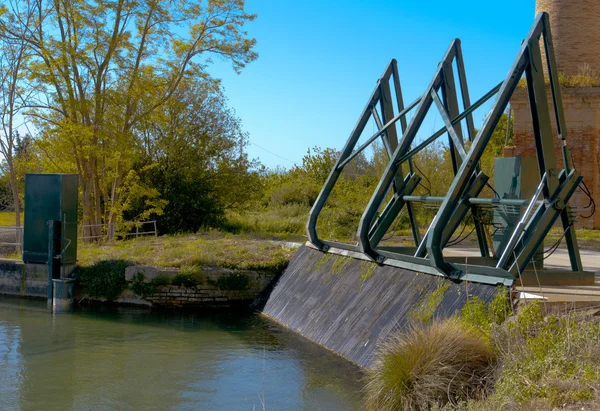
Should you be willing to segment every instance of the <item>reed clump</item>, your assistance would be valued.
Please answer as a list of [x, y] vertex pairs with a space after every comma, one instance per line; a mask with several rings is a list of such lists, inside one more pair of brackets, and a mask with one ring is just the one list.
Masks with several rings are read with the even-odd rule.
[[445, 321], [435, 320], [429, 324], [416, 324], [408, 333], [396, 335], [381, 347], [375, 365], [367, 374], [366, 395], [365, 402], [368, 410], [423, 410], [455, 404], [478, 397], [489, 388], [492, 373], [497, 360], [496, 352], [484, 338], [457, 319], [453, 318]]

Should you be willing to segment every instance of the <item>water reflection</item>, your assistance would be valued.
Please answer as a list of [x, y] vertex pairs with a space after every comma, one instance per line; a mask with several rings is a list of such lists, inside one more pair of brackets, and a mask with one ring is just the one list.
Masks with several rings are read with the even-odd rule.
[[360, 371], [326, 350], [313, 344], [259, 316], [170, 314], [128, 309], [85, 309], [74, 313], [51, 316], [47, 311], [45, 303], [0, 298], [0, 409], [117, 409], [238, 410], [265, 409], [360, 409]]

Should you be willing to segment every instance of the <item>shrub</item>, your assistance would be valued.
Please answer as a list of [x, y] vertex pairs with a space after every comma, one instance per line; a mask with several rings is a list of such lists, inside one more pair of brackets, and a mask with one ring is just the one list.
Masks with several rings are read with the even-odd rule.
[[82, 267], [79, 270], [78, 281], [83, 287], [85, 294], [90, 297], [105, 298], [108, 300], [113, 300], [119, 296], [126, 285], [125, 276], [125, 272], [128, 262], [121, 260], [107, 260], [100, 261], [90, 266]]
[[247, 275], [239, 273], [232, 273], [232, 274], [220, 276], [216, 282], [217, 287], [222, 290], [245, 290], [249, 288], [250, 281]]
[[130, 290], [136, 294], [142, 297], [146, 297], [154, 293], [155, 289], [154, 284], [150, 284], [145, 282], [145, 276], [143, 272], [137, 272], [132, 279], [132, 283], [129, 287]]
[[365, 400], [368, 409], [377, 410], [404, 410], [427, 409], [456, 403], [476, 397], [489, 387], [491, 373], [496, 360], [495, 352], [484, 339], [464, 326], [455, 318], [444, 321], [435, 321], [429, 325], [417, 325], [404, 335], [397, 335], [384, 344], [378, 353], [374, 368], [368, 371]]

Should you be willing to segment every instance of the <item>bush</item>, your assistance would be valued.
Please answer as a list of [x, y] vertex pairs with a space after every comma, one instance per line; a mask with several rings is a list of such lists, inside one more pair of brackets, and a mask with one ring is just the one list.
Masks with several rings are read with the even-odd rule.
[[244, 290], [249, 289], [250, 281], [247, 275], [239, 273], [233, 273], [229, 275], [224, 275], [218, 278], [216, 282], [217, 287], [222, 290]]
[[154, 293], [155, 289], [154, 284], [150, 284], [145, 282], [145, 276], [143, 272], [139, 272], [134, 275], [132, 279], [132, 283], [129, 287], [130, 290], [136, 294], [142, 297], [146, 297]]
[[491, 372], [496, 361], [496, 354], [484, 339], [464, 326], [457, 319], [450, 319], [443, 322], [435, 321], [428, 326], [420, 325], [416, 326], [405, 335], [397, 335], [381, 347], [373, 369], [368, 371], [366, 390], [366, 405], [369, 410], [404, 410], [427, 409], [456, 403], [478, 396], [489, 388]]
[[[536, 300], [523, 306], [518, 314], [492, 332], [493, 340], [502, 357], [502, 364], [495, 386], [495, 393], [486, 402], [495, 408], [548, 409], [568, 407], [577, 405], [577, 409], [583, 409], [581, 401], [593, 401], [600, 383], [600, 349], [598, 342], [600, 335], [600, 326], [595, 317], [596, 313], [581, 313], [571, 312], [566, 315], [551, 315], [544, 317], [541, 305]], [[476, 409], [480, 404], [474, 404]], [[594, 402], [588, 405], [598, 404]]]
[[91, 266], [83, 267], [79, 269], [78, 281], [82, 285], [87, 297], [104, 298], [108, 300], [114, 300], [120, 295], [126, 284], [125, 277], [125, 272], [128, 262], [121, 260], [107, 260], [100, 261]]

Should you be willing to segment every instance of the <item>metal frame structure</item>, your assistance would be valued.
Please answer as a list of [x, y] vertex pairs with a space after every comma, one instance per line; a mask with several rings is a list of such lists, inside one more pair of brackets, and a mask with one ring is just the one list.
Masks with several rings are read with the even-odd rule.
[[[309, 241], [316, 247], [324, 251], [334, 248], [361, 253], [378, 262], [445, 277], [458, 281], [466, 280], [484, 283], [509, 285], [526, 269], [554, 223], [560, 217], [565, 233], [572, 271], [583, 272], [572, 219], [569, 212], [568, 201], [583, 179], [574, 168], [566, 142], [567, 134], [548, 14], [540, 13], [523, 43], [507, 77], [475, 103], [470, 102], [459, 39], [452, 42], [425, 93], [404, 108], [396, 60], [392, 60], [377, 85], [317, 199], [311, 211], [307, 225]], [[532, 200], [513, 200], [478, 197], [489, 179], [480, 169], [479, 162], [522, 76], [526, 77], [540, 177], [540, 183]], [[362, 151], [380, 137], [389, 156], [388, 165], [361, 218], [357, 233], [358, 245], [326, 241], [319, 238], [316, 229], [317, 219], [345, 166]], [[513, 233], [496, 258], [490, 256], [484, 229], [476, 218], [475, 223], [482, 265], [454, 262], [443, 255], [443, 250], [470, 211], [474, 216], [482, 205], [527, 207]], [[413, 170], [412, 157], [447, 133], [454, 174], [454, 179], [444, 197], [412, 196], [420, 178]], [[414, 248], [394, 248], [379, 247], [379, 243], [399, 214], [406, 206], [415, 244]], [[557, 170], [550, 111], [547, 97], [540, 42], [543, 38], [554, 111], [565, 169]], [[412, 206], [414, 202], [442, 203], [424, 236], [419, 231]], [[415, 145], [417, 135], [427, 114], [434, 105], [438, 109], [445, 126], [430, 137]], [[496, 99], [480, 130], [475, 134], [472, 113], [495, 95]], [[362, 145], [356, 148], [359, 139], [370, 118], [374, 119], [379, 130]], [[394, 116], [391, 91], [393, 85], [399, 113]], [[462, 125], [463, 119], [466, 124], [466, 134], [470, 144], [467, 152]], [[460, 90], [464, 112], [460, 113], [457, 90]], [[414, 109], [414, 115], [407, 125], [407, 114]], [[456, 85], [453, 67], [455, 63], [458, 80]], [[406, 176], [403, 170], [404, 162], [409, 166]], [[401, 133], [396, 128], [399, 121]], [[391, 194], [391, 201], [384, 203]]]

